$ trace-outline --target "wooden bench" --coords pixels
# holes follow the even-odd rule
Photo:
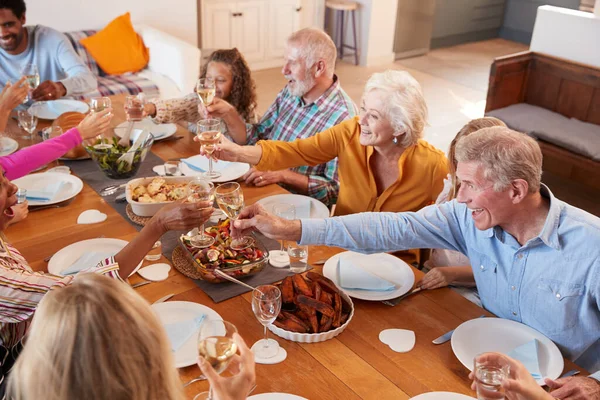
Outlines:
[[[507,56],[496,58],[491,68],[485,113],[515,104],[524,103],[537,106],[585,122],[600,125],[600,69],[533,52],[528,51]],[[600,162],[540,139],[539,143],[544,157],[544,170],[600,190]]]

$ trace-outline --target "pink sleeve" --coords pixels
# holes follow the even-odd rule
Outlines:
[[[62,135],[23,149],[4,157],[0,157],[0,164],[6,173],[7,179],[12,180],[19,178],[40,167],[59,158],[71,149],[81,144],[82,140],[81,136],[77,128],[72,128]]]

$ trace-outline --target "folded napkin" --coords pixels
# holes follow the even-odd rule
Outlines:
[[[539,343],[537,339],[535,339],[516,348],[509,353],[508,356],[520,361],[522,363],[523,363],[534,379],[538,380],[542,378],[539,366],[538,355]]]
[[[113,253],[99,252],[86,252],[81,255],[73,264],[64,270],[59,273],[62,275],[72,275],[77,273],[85,269],[89,268],[94,267],[100,262],[105,259],[114,255]]]
[[[202,172],[206,172],[208,168],[208,160],[203,156],[196,156],[190,157],[186,159],[181,159],[181,162],[185,163],[189,168],[195,171]],[[220,160],[217,162],[213,162],[213,171],[220,171],[226,168],[231,162]]]
[[[60,191],[65,182],[61,181],[59,182],[55,182],[46,186],[46,187],[40,190],[34,190],[28,189],[27,192],[26,197],[28,200],[44,202],[52,200],[55,195]]]
[[[341,287],[345,289],[356,290],[383,291],[390,291],[397,288],[395,284],[378,276],[371,272],[364,269],[363,266],[372,265],[376,259],[372,256],[367,256],[354,253],[347,253],[340,256],[338,266],[338,280]],[[379,265],[379,259],[375,262]]]
[[[185,164],[191,169],[195,171],[201,172],[205,172],[207,171],[201,167],[205,166],[199,162],[201,161],[194,157],[192,157],[185,159],[181,159],[181,161]]]
[[[166,331],[171,344],[172,351],[176,352],[191,336],[195,334],[198,329],[206,316],[203,314],[193,319],[163,325]]]

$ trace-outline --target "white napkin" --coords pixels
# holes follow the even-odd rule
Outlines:
[[[181,159],[181,161],[194,171],[205,172],[204,165],[201,161],[194,157],[192,157],[185,159]]]
[[[86,252],[81,255],[73,264],[64,270],[59,273],[62,275],[72,275],[77,273],[85,269],[89,268],[94,267],[100,262],[105,259],[114,255],[115,254],[103,252]]]
[[[363,266],[372,265],[378,265],[385,260],[379,260],[373,256],[369,256],[353,253],[348,253],[340,255],[338,266],[338,280],[341,287],[345,289],[356,290],[385,291],[390,291],[396,289],[396,285],[389,281],[378,276],[371,272],[364,269]]]
[[[163,325],[166,331],[171,344],[172,351],[177,351],[198,329],[207,315],[203,314],[193,319]]]
[[[188,167],[195,171],[204,172],[208,171],[208,160],[205,156],[197,155],[185,159],[181,159],[181,162],[185,163]],[[213,171],[221,171],[229,166],[230,162],[221,160],[217,162],[213,161]]]
[[[538,380],[542,378],[539,366],[538,355],[539,343],[537,339],[533,339],[533,340],[522,345],[512,350],[508,355],[508,356],[518,360],[523,363],[534,379]]]
[[[26,197],[28,200],[44,202],[52,200],[55,195],[60,191],[65,182],[59,181],[60,182],[55,182],[48,185],[40,190],[34,190],[28,189],[27,192]]]

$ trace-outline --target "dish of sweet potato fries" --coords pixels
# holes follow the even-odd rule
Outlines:
[[[345,323],[353,308],[340,294],[339,290],[331,280],[315,272],[308,272],[305,277],[299,274],[284,279],[278,286],[282,294],[282,310],[274,322],[275,326],[285,330],[300,333],[322,333],[339,327]]]

